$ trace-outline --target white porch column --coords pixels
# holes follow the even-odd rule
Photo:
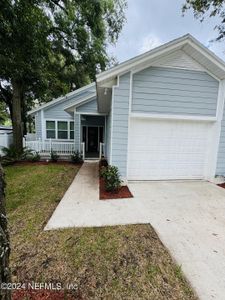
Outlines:
[[[81,143],[80,135],[81,127],[81,121],[80,114],[77,114],[75,111],[74,113],[74,136],[75,150],[81,151],[80,145]]]

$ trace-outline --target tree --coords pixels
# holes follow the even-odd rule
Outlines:
[[[1,102],[0,103],[0,124],[4,124],[3,125],[8,121],[9,121],[9,114],[5,103]]]
[[[65,1],[59,0],[7,0],[0,2],[0,100],[6,103],[12,118],[14,144],[19,151],[22,147],[23,124],[26,118],[26,113],[36,98],[44,102],[86,84],[95,79],[96,72],[105,69],[111,60],[106,52],[107,44],[116,42],[125,20],[124,11],[126,4],[125,0],[69,0]]]
[[[204,21],[205,17],[219,17],[220,21],[218,25],[215,26],[215,28],[218,32],[218,37],[215,39],[218,41],[223,40],[225,37],[225,10],[224,1],[222,0],[186,0],[186,3],[184,4],[182,10],[184,14],[187,10],[192,9],[195,17],[201,19],[199,20]]]
[[[2,168],[0,164],[0,285],[3,283],[9,283],[10,281],[9,257],[10,252],[9,235],[7,227],[7,221],[5,207],[5,195],[4,191],[5,187],[4,174]],[[0,288],[0,299],[4,300],[8,300],[11,299],[11,295],[10,290]]]

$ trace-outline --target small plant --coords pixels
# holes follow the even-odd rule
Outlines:
[[[36,162],[40,161],[40,157],[41,158],[38,152],[35,152],[32,159],[32,162]]]
[[[38,152],[34,151],[31,153],[29,153],[31,154],[27,156],[26,159],[27,160],[31,162],[36,162],[40,161],[40,157],[41,158]]]
[[[59,158],[59,156],[55,151],[51,150],[50,155],[52,163],[53,162],[57,162]]]
[[[106,166],[102,166],[100,169],[100,177],[105,179],[107,172],[107,167]]]
[[[77,150],[78,151],[76,151],[71,155],[71,159],[72,163],[76,164],[81,163],[83,162],[83,158],[81,153]]]
[[[113,192],[117,192],[121,185],[122,180],[121,182],[119,171],[117,167],[115,166],[106,166],[108,167],[103,167],[101,171],[101,175],[104,179],[105,183],[105,187],[106,191]]]

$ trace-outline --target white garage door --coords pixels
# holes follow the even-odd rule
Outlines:
[[[132,118],[130,122],[128,150],[128,180],[152,180],[175,179],[200,179],[204,178],[205,170],[208,158],[209,140],[212,124],[207,122],[196,121],[158,120],[140,119]]]

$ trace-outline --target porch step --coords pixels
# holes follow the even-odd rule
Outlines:
[[[97,158],[87,158],[83,161],[86,162],[98,162],[101,160]]]

